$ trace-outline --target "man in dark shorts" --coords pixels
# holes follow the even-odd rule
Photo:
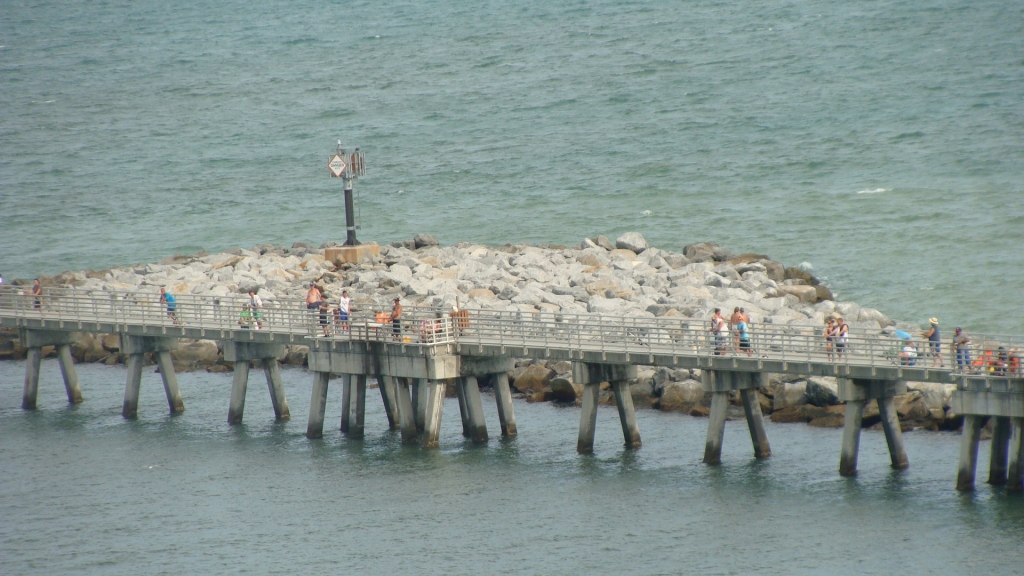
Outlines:
[[[30,293],[33,297],[33,306],[36,310],[41,308],[41,299],[42,291],[39,279],[38,278],[34,280],[32,288]]]
[[[928,339],[930,356],[932,357],[932,366],[935,366],[936,360],[940,366],[944,368],[944,361],[941,354],[940,336],[938,327],[939,323],[937,318],[933,317],[929,319],[930,327],[928,331],[922,332],[922,336]]]
[[[393,335],[396,340],[400,340],[401,336],[401,321],[402,307],[399,298],[397,297],[393,299],[394,305],[390,316],[393,327]]]
[[[328,302],[326,300],[322,300],[318,303],[319,317],[319,323],[323,331],[324,336],[329,336],[329,327],[328,323],[330,307]]]

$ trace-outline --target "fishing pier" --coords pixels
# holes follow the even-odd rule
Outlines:
[[[712,397],[703,462],[720,465],[729,396],[739,394],[755,458],[769,458],[772,453],[756,391],[771,373],[836,377],[845,415],[838,473],[848,477],[857,473],[862,417],[867,403],[876,401],[894,469],[910,466],[893,397],[906,393],[906,381],[956,384],[952,409],[965,417],[956,485],[959,490],[974,489],[981,427],[987,418],[995,419],[988,482],[1021,490],[1024,473],[1024,376],[1019,369],[974,370],[951,365],[946,368],[904,365],[893,352],[895,341],[883,335],[851,333],[845,354],[826,352],[820,326],[759,324],[751,334],[751,351],[723,350],[703,320],[475,310],[452,311],[426,307],[406,307],[399,324],[366,312],[354,312],[348,320],[306,309],[302,300],[277,299],[262,308],[259,328],[239,315],[245,298],[180,296],[172,318],[155,294],[48,289],[39,297],[4,288],[0,293],[0,326],[18,328],[22,345],[28,349],[22,408],[35,410],[43,346],[55,346],[69,403],[83,400],[70,349],[72,332],[118,334],[128,368],[122,416],[136,418],[145,356],[149,353],[159,366],[170,413],[185,411],[170,355],[182,338],[216,340],[234,369],[227,419],[229,425],[243,421],[250,365],[262,366],[276,419],[291,417],[278,361],[288,345],[308,345],[308,366],[313,378],[307,435],[312,440],[323,436],[328,386],[339,375],[343,393],[340,431],[351,439],[363,438],[368,377],[376,380],[390,428],[400,430],[402,443],[437,447],[446,391],[455,387],[464,435],[475,443],[489,440],[478,381],[484,377],[493,382],[501,436],[518,434],[508,375],[519,358],[571,361],[573,382],[583,386],[577,452],[593,452],[600,384],[610,383],[627,448],[639,448],[642,443],[629,386],[639,366],[700,369],[703,390]],[[975,335],[975,339],[1010,344],[1003,338]]]

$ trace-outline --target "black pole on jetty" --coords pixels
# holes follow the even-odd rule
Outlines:
[[[359,245],[356,235],[355,213],[353,191],[353,181],[360,176],[364,175],[364,158],[358,147],[346,159],[346,153],[339,139],[336,153],[329,158],[328,165],[330,176],[343,178],[344,186],[344,198],[346,217],[346,225],[347,237],[344,245],[349,246]]]

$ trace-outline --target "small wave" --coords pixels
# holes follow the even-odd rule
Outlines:
[[[652,214],[651,210],[644,210],[641,214],[644,216],[648,216]]]
[[[868,189],[857,191],[856,194],[877,194],[884,193],[892,190],[890,189],[881,188],[877,188],[872,190]]]
[[[813,270],[813,266],[810,262],[804,261],[799,264],[798,267],[802,270],[809,272],[809,271]]]

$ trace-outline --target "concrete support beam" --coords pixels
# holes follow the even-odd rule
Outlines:
[[[342,396],[342,405],[341,414],[340,431],[345,434],[349,434],[352,409],[352,388],[353,376],[350,374],[343,375]]]
[[[851,400],[846,403],[846,410],[842,443],[839,472],[843,476],[856,476],[859,451],[859,446],[862,424],[863,414],[866,402],[865,400]]]
[[[122,412],[123,418],[133,419],[137,417],[137,412],[141,383],[141,378],[144,359],[144,355],[140,353],[129,355],[127,363],[127,377]]]
[[[446,382],[443,380],[433,380],[428,382],[428,388],[425,418],[425,427],[422,441],[422,445],[427,448],[437,447],[439,443],[440,428],[444,403],[446,392]]]
[[[290,413],[281,376],[279,363],[275,357],[261,358],[276,419],[281,420],[286,419],[290,419]]]
[[[909,466],[909,462],[904,444],[900,422],[891,397],[876,399],[890,455],[892,467],[896,469],[904,469]]]
[[[412,402],[415,413],[415,419],[417,431],[421,434],[425,428],[425,418],[427,406],[428,387],[426,378],[416,378],[412,384],[411,390],[412,394]]]
[[[170,413],[175,414],[183,413],[185,409],[174,369],[172,358],[169,351],[161,351],[153,353],[156,357],[161,375]]]
[[[620,381],[611,382],[619,416],[624,438],[624,443],[627,448],[639,448],[642,444],[640,435],[636,419],[636,416],[628,381]]]
[[[228,423],[233,425],[241,422],[243,418],[249,372],[249,366],[248,361],[235,361],[234,367],[234,371],[228,417]]]
[[[378,387],[381,395],[389,425],[389,429],[394,430],[398,428],[399,420],[398,409],[396,399],[396,388],[392,377],[377,374]]]
[[[600,390],[600,382],[594,382],[592,383],[585,383],[582,398],[582,406],[578,437],[577,452],[581,454],[588,454],[593,452],[596,427],[597,408]]]
[[[502,436],[510,437],[517,435],[517,427],[507,371],[495,374],[494,385],[494,390],[501,429]]]
[[[83,401],[78,378],[74,365],[70,345],[66,344],[61,344],[56,347],[58,355],[58,360],[64,383],[69,403],[76,404]]]
[[[415,417],[415,413],[411,399],[411,388],[408,378],[395,378],[396,384],[396,397],[398,409],[402,441],[403,444],[413,444],[417,443],[418,439]]]
[[[740,394],[754,450],[755,458],[761,459],[771,457],[771,450],[764,426],[763,416],[757,395],[757,391],[753,389],[741,389]]]
[[[968,414],[964,418],[961,443],[958,475],[956,488],[960,491],[970,491],[974,489],[979,442],[983,416]]]
[[[1002,485],[1007,483],[1008,461],[1008,451],[1011,435],[1010,418],[998,416],[994,417],[993,434],[990,452],[990,465],[988,483],[992,485]]]
[[[362,374],[356,374],[351,376],[350,382],[352,386],[352,411],[349,422],[347,434],[350,439],[362,439],[364,435],[365,409],[366,393],[366,375]]]
[[[38,387],[42,355],[40,347],[32,347],[28,349],[26,368],[26,374],[24,383],[22,409],[27,410],[35,410],[37,405]]]
[[[578,362],[574,362],[572,368],[573,382],[586,385],[591,383],[596,384],[603,382],[608,382],[623,381],[633,379],[637,377],[637,366],[625,364],[602,364]]]
[[[721,454],[724,435],[724,427],[728,405],[728,392],[715,392],[713,394],[709,417],[709,422],[706,440],[705,453],[703,463],[710,465],[717,465],[721,463]]]
[[[465,391],[464,379],[460,377],[455,379],[456,393],[460,410],[460,413],[464,437],[469,437],[471,433],[470,431],[471,427],[470,422]]]
[[[1007,490],[1016,491],[1021,491],[1024,487],[1024,418],[1013,418],[1011,421],[1011,437],[1009,445],[1009,462],[1008,469]]]
[[[330,374],[322,372],[313,372],[313,381],[306,435],[308,439],[317,439],[322,438],[329,381]]]
[[[482,401],[476,376],[468,376],[463,379],[463,388],[466,401],[466,410],[469,422],[469,438],[476,443],[484,443],[488,441],[488,435],[483,410]]]

